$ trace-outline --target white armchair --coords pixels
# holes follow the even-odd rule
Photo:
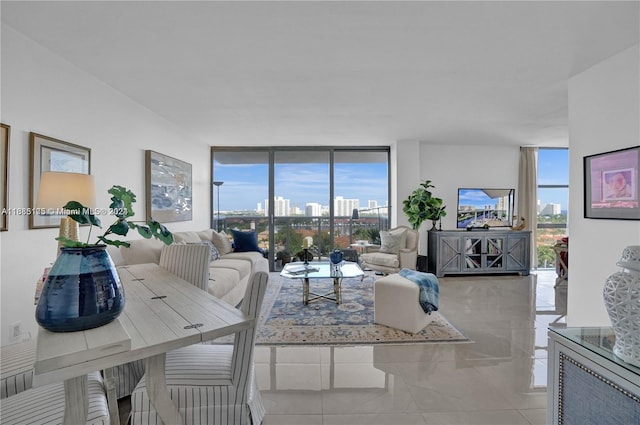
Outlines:
[[[362,269],[369,269],[381,272],[386,274],[393,273],[397,273],[401,268],[416,269],[419,232],[406,226],[398,226],[396,228],[380,232],[381,240],[381,247],[370,247],[367,252],[361,255],[360,257]]]

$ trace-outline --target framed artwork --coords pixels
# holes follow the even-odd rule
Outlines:
[[[8,162],[9,154],[10,125],[0,124],[0,205],[0,231],[8,231],[8,215],[7,211],[8,205],[8,196],[9,160]]]
[[[162,223],[180,221],[187,221],[192,219],[192,168],[191,164],[176,159],[147,149],[145,153],[146,195],[146,213],[147,219],[153,219]]]
[[[29,215],[29,229],[58,227],[61,219],[64,215],[42,212],[35,209],[41,173],[49,171],[72,172],[86,174],[90,174],[90,165],[91,149],[31,132],[30,136],[29,195],[29,205],[33,213]]]
[[[640,146],[637,146],[588,156],[584,157],[584,218],[640,220],[640,207],[639,200],[640,178],[639,168],[640,164]]]

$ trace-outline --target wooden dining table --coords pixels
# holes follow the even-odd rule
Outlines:
[[[65,393],[65,409],[64,424],[74,425],[85,424],[88,410],[87,373],[103,370],[132,361],[144,359],[148,393],[152,404],[165,424],[183,424],[184,420],[175,404],[171,401],[165,379],[165,356],[168,351],[214,339],[255,326],[255,320],[248,317],[239,310],[170,273],[156,264],[141,264],[118,267],[118,272],[125,292],[125,308],[118,318],[106,325],[83,331],[63,333],[53,332],[40,328],[38,333],[36,359],[34,367],[34,387],[64,381]]]

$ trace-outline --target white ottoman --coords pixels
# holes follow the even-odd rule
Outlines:
[[[379,279],[374,284],[374,319],[375,323],[384,325],[411,333],[416,333],[420,331],[433,321],[438,313],[434,311],[429,315],[424,312],[419,302],[419,288],[416,283],[403,277],[398,274],[389,274],[389,275]]]

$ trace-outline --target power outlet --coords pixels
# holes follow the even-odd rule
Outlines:
[[[10,341],[12,342],[18,342],[22,334],[22,325],[20,321],[17,321],[9,325],[9,329]]]

